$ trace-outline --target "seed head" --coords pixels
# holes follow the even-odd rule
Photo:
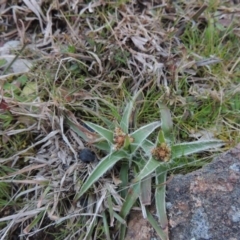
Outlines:
[[[165,143],[161,143],[160,145],[153,149],[152,150],[152,154],[155,159],[161,161],[168,162],[170,160],[171,154],[171,150],[169,146]]]
[[[116,127],[114,132],[114,136],[113,141],[115,145],[114,146],[115,149],[118,150],[124,146],[125,141],[128,136],[131,143],[132,142],[135,140],[131,137],[129,137],[129,135],[123,132],[121,128],[117,127]]]

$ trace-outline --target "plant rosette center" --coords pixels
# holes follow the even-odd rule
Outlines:
[[[159,161],[168,162],[170,160],[171,156],[171,149],[166,143],[162,143],[157,146],[158,147],[153,148],[151,152],[153,157],[157,160]]]
[[[126,146],[126,142],[132,143],[134,140],[134,138],[133,138],[127,134],[123,132],[121,128],[117,127],[115,129],[113,138],[114,148],[117,150],[121,149],[125,144]]]

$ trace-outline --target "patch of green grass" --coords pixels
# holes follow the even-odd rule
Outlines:
[[[187,49],[187,56],[196,60],[199,61],[199,57],[203,58],[216,57],[223,61],[218,64],[202,66],[197,69],[196,74],[198,78],[197,82],[193,81],[189,82],[185,79],[184,81],[180,81],[178,87],[182,92],[182,96],[187,100],[184,108],[188,109],[190,115],[184,122],[184,126],[188,125],[187,129],[193,128],[198,129],[199,127],[207,129],[211,126],[222,124],[221,119],[225,117],[227,113],[231,115],[233,121],[238,122],[238,98],[231,93],[234,87],[234,83],[237,84],[237,79],[232,77],[229,71],[231,65],[238,59],[239,53],[237,36],[233,34],[233,26],[220,30],[217,26],[217,18],[213,18],[211,14],[207,14],[208,25],[203,29],[199,29],[198,25],[194,26],[188,26],[181,38],[184,45]],[[181,124],[181,118],[177,118],[179,127]],[[203,90],[202,92],[198,92],[202,84]],[[178,112],[182,112],[181,110],[173,112],[177,115]],[[239,69],[237,71],[235,74],[238,74]],[[212,10],[211,6],[208,10]]]

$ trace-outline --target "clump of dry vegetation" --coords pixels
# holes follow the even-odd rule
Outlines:
[[[130,186],[135,168],[128,170],[129,181],[122,187],[120,166],[116,165],[105,174],[79,199],[74,199],[88,177],[98,164],[107,154],[106,150],[94,147],[94,143],[99,140],[99,135],[83,122],[88,121],[113,130],[131,96],[140,90],[142,94],[137,100],[130,118],[129,129],[135,129],[159,119],[159,109],[156,103],[160,101],[169,107],[172,113],[174,126],[174,141],[206,140],[219,139],[226,141],[225,150],[235,145],[239,140],[240,109],[239,98],[240,57],[238,44],[240,35],[239,18],[239,3],[232,1],[102,1],[71,1],[1,0],[0,5],[0,189],[0,239],[12,239],[16,236],[24,238],[73,239],[119,239],[120,226],[128,224],[121,214],[125,194]],[[206,153],[189,158],[179,158],[171,168],[186,171],[200,166],[212,157],[214,153]],[[97,157],[90,163],[83,162],[79,157],[79,152],[87,147]],[[139,210],[139,205],[135,203],[134,208]],[[106,213],[106,208],[115,209]]]

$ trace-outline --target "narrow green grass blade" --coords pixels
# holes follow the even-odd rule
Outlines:
[[[160,121],[156,121],[141,127],[131,134],[131,138],[132,136],[134,140],[133,144],[131,144],[131,151],[134,152],[140,147],[150,134],[157,128],[161,126],[161,122]]]
[[[138,127],[138,120],[139,120],[138,118],[141,107],[144,102],[143,99],[144,99],[144,95],[142,91],[143,90],[140,90],[135,101],[134,109],[133,109],[131,117],[131,120],[129,124],[131,125],[132,129],[137,129]]]
[[[97,226],[98,222],[95,218],[94,221],[90,222],[90,225],[87,226],[87,232],[84,237],[83,240],[91,239],[91,236],[95,233],[96,235],[96,231],[99,231],[99,227],[98,229]]]
[[[104,117],[97,112],[91,109],[84,107],[84,111],[85,111],[91,115],[96,117],[98,119],[102,121],[106,126],[113,127],[113,122],[108,119],[105,117]],[[118,119],[120,118],[116,116],[115,113],[116,110],[112,110],[111,108],[111,112],[116,119]],[[104,101],[105,103],[108,101]]]
[[[0,206],[2,206],[2,202],[6,203],[5,202],[6,199],[10,199],[11,187],[11,183],[8,183],[0,182]],[[0,175],[1,176],[3,176],[3,174]]]
[[[123,162],[121,166],[120,172],[119,175],[121,181],[120,188],[121,188],[120,195],[124,200],[127,194],[128,177],[129,164],[125,162]]]
[[[138,176],[132,181],[137,182],[138,182],[142,180],[144,178],[148,176],[157,168],[162,164],[164,163],[162,163],[157,161],[152,157],[151,157],[144,167],[140,172]]]
[[[120,240],[124,240],[125,238],[127,226],[125,224],[121,224],[120,228],[119,239]]]
[[[129,123],[130,118],[133,108],[133,101],[130,101],[126,106],[124,111],[123,116],[120,123],[120,127],[124,133],[128,133]]]
[[[140,195],[140,183],[135,183],[137,184],[133,184],[133,186],[129,188],[127,196],[120,212],[120,216],[124,219],[126,218],[137,199]],[[122,240],[126,239],[125,238],[126,230],[126,225],[123,225],[122,223],[120,230],[120,235],[119,239]]]
[[[156,172],[156,176],[155,180],[156,184],[155,197],[156,207],[160,224],[162,229],[166,231],[168,228],[168,221],[166,211],[165,196],[166,198],[166,185],[167,167],[163,165],[157,168],[155,172]]]
[[[110,224],[111,228],[113,226],[114,218],[113,204],[111,194],[108,190],[107,202],[108,204],[108,209],[110,220]]]
[[[103,138],[107,140],[109,142],[113,143],[113,132],[103,127],[96,124],[89,122],[85,122],[84,120],[84,123],[96,132]]]
[[[75,195],[74,200],[75,201],[77,201],[93,184],[94,183],[107,171],[111,168],[120,160],[128,157],[128,154],[126,152],[122,151],[119,151],[111,153],[101,160],[101,161],[96,167],[83,184],[80,190],[80,192]]]
[[[208,150],[212,148],[218,148],[224,145],[224,142],[220,140],[208,140],[204,141],[198,141],[187,143],[182,143],[172,146],[172,158],[179,158],[179,157],[188,155],[202,151]]]
[[[110,101],[103,98],[96,97],[95,99],[96,99],[102,102],[107,106],[108,106],[110,110],[112,115],[114,118],[115,119],[118,121],[120,121],[120,119],[121,115],[119,113],[117,108],[114,104],[110,103]],[[101,117],[101,119],[105,124],[109,124],[107,123],[111,124],[112,122],[106,118],[102,116],[99,116],[99,113],[95,111],[95,112],[93,111],[97,117]]]
[[[171,115],[170,111],[164,104],[160,103],[158,103],[160,109],[161,117],[162,126],[161,126],[166,142],[172,142],[173,140],[173,124]]]
[[[24,44],[20,50],[19,53],[17,53],[10,63],[8,65],[3,71],[1,75],[2,75],[2,76],[6,74],[7,72],[11,67],[14,63],[19,57],[24,50],[27,45],[28,44]]]
[[[31,231],[33,227],[37,225],[41,220],[43,218],[44,212],[43,210],[42,212],[40,212],[37,216],[31,223],[28,227],[28,230]]]
[[[132,185],[133,186],[129,188],[127,196],[120,212],[120,216],[124,218],[124,220],[130,211],[136,200],[140,195],[140,183],[135,183]]]
[[[166,142],[164,134],[162,130],[160,130],[158,134],[157,142],[156,143],[156,147],[158,144],[165,143]]]
[[[140,89],[140,91],[136,93],[130,102],[128,103],[127,104],[124,110],[123,115],[123,116],[120,123],[120,127],[124,133],[128,133],[129,128],[129,124],[130,118],[134,108],[134,104],[137,98],[142,91]]]
[[[168,237],[163,230],[159,227],[158,223],[154,218],[151,213],[147,210],[147,218],[149,222],[155,230],[160,238],[162,239],[160,240],[168,240]]]
[[[102,117],[100,118],[105,125],[106,127],[107,125],[109,129],[114,129],[115,123],[114,122],[110,120],[105,117],[100,116]],[[99,117],[99,114],[97,114],[97,117]],[[117,120],[117,117],[116,118]]]
[[[114,213],[114,218],[118,220],[121,224],[126,225],[126,220],[121,217],[120,215],[115,212]]]
[[[109,227],[106,214],[104,211],[103,216],[103,218],[104,232],[107,240],[111,240],[110,235]]]

